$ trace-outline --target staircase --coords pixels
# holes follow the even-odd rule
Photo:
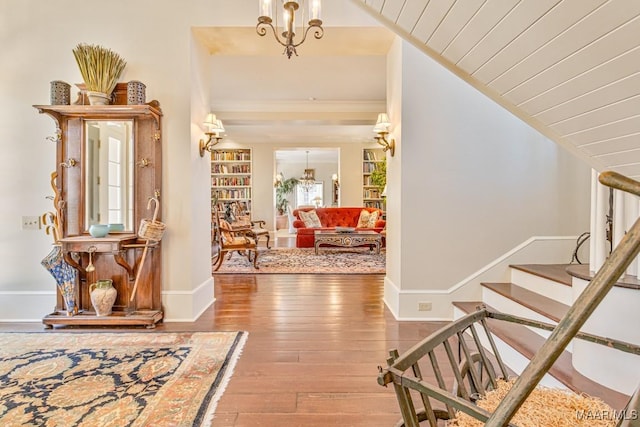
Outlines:
[[[555,324],[565,315],[572,301],[571,276],[565,272],[567,265],[558,264],[552,265],[529,264],[527,265],[511,265],[511,283],[482,283],[482,301],[454,303],[454,317],[458,318],[475,310],[477,306],[482,304],[496,311],[540,321]],[[489,319],[488,324],[495,337],[499,351],[505,362],[518,375],[545,341],[550,332],[517,324]],[[629,400],[628,396],[598,384],[576,371],[572,364],[572,346],[569,345],[543,379],[540,385],[565,388],[579,393],[583,392],[602,399],[615,409],[621,410]]]

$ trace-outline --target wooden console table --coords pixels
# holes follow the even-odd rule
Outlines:
[[[70,237],[60,239],[61,248],[64,260],[78,271],[76,295],[77,306],[79,310],[77,314],[69,313],[59,303],[55,312],[43,317],[43,323],[49,328],[56,324],[75,325],[142,325],[152,328],[163,318],[162,310],[137,309],[137,297],[130,302],[132,285],[135,279],[138,261],[137,250],[145,248],[145,242],[140,242],[135,234],[121,234],[117,233],[100,238],[95,238],[86,235]],[[89,293],[89,285],[101,279],[111,279],[118,293],[117,299],[110,316],[97,316],[92,306]],[[93,265],[94,269],[86,270],[89,264]],[[140,294],[144,299],[144,290],[140,290]],[[153,251],[153,246],[148,247]]]
[[[314,242],[315,254],[318,254],[318,250],[321,245],[340,247],[348,247],[369,246],[371,249],[376,248],[376,253],[379,254],[382,240],[382,236],[378,233],[374,231],[368,230],[359,231],[339,232],[331,230],[319,230],[314,233],[315,244]]]

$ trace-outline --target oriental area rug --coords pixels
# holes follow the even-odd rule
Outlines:
[[[147,426],[169,426],[173,427],[210,426],[215,407],[232,373],[247,336],[247,332],[113,333],[106,332],[86,333],[52,332],[39,333],[0,333],[0,425],[5,426]]]
[[[258,256],[258,269],[254,269],[252,264],[246,257],[236,253],[232,253],[231,258],[227,255],[218,271],[213,271],[214,274],[342,274],[385,274],[386,268],[386,256],[384,248],[379,255],[367,248],[331,248],[321,247],[317,256],[313,248],[276,248],[272,249],[260,248]]]

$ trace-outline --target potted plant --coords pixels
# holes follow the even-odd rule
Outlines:
[[[290,193],[292,193],[299,181],[297,178],[292,177],[284,180],[277,186],[276,191],[276,208],[279,215],[285,215],[289,201],[287,197]]]
[[[74,56],[79,67],[86,89],[90,104],[104,105],[108,104],[111,95],[127,63],[117,54],[111,50],[98,45],[78,44],[73,51]]]
[[[382,194],[386,186],[386,156],[381,162],[377,163],[375,168],[372,172],[370,176],[371,183],[376,186],[381,194]],[[384,196],[382,196],[383,200],[383,210],[386,210],[386,200]]]
[[[377,187],[381,193],[386,185],[386,157],[382,162],[377,163],[375,168],[372,172],[370,176],[371,183]]]

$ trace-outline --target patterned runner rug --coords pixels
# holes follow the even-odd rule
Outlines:
[[[288,248],[260,249],[258,257],[258,269],[256,270],[246,257],[234,252],[230,259],[225,259],[219,270],[213,274],[263,274],[267,273],[288,274],[316,274],[320,273],[339,274],[385,274],[386,268],[386,256],[384,248],[379,255],[367,248],[329,248],[321,247],[317,256],[313,248]]]
[[[51,331],[42,333],[0,333],[0,425],[7,426],[29,425],[36,426],[210,426],[217,403],[231,375],[247,336],[247,332],[128,333],[68,333]]]

